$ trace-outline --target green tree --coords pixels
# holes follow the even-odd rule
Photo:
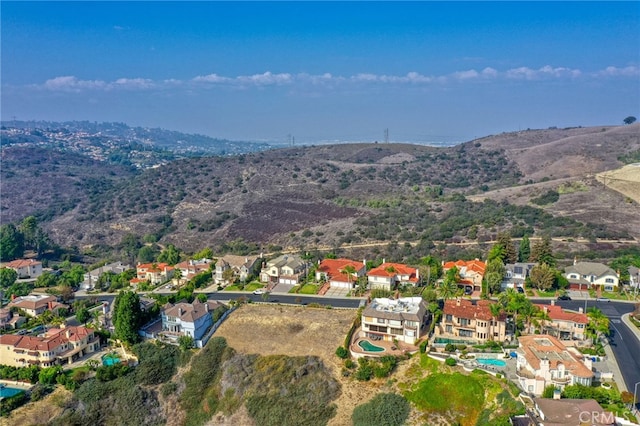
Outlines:
[[[83,308],[78,309],[75,315],[77,321],[83,324],[87,324],[85,323],[91,318],[91,314],[86,307],[81,307]]]
[[[158,257],[158,262],[166,263],[172,265],[174,265],[180,261],[180,250],[176,248],[173,244],[168,244]]]
[[[542,394],[542,398],[553,398],[555,390],[558,389],[553,385],[549,385],[545,387]]]
[[[551,267],[555,267],[556,263],[556,259],[553,255],[550,238],[546,236],[541,239],[536,241],[535,241],[531,249],[531,252],[529,260],[532,262],[545,263]]]
[[[131,233],[128,233],[123,236],[121,241],[119,245],[120,250],[125,254],[130,264],[135,264],[135,260],[139,250],[141,246],[141,244],[137,236]]]
[[[627,125],[633,124],[636,120],[636,117],[634,116],[627,116],[623,121],[624,124]]]
[[[0,268],[0,287],[5,289],[13,285],[16,281],[18,276],[16,271],[10,268]]]
[[[0,261],[9,261],[23,256],[24,252],[24,241],[23,236],[16,228],[13,224],[8,224],[0,226]]]
[[[502,259],[503,264],[511,263],[515,263],[518,257],[518,253],[509,233],[503,232],[498,234],[497,239],[497,244],[503,247],[504,253]]]
[[[596,308],[590,308],[587,313],[588,321],[586,332],[592,339],[595,344],[600,335],[608,336],[610,333],[610,320],[600,309]]]
[[[532,285],[536,288],[545,291],[551,289],[555,281],[555,270],[545,263],[541,263],[536,265],[531,269],[529,278]]]
[[[518,261],[521,262],[526,262],[529,260],[531,252],[530,242],[529,237],[525,235],[521,240],[519,245],[518,256]]]
[[[140,262],[144,263],[148,263],[153,262],[158,254],[158,251],[155,247],[155,245],[146,245],[141,247],[137,253],[137,257]]]
[[[117,338],[129,344],[135,344],[139,339],[138,330],[141,325],[142,319],[142,312],[140,306],[140,300],[138,294],[130,291],[121,291],[116,297],[114,301],[114,312],[113,317],[115,328],[115,334]]]
[[[445,277],[438,289],[438,292],[441,298],[445,301],[455,296],[458,292],[458,288],[457,284],[460,278],[457,267],[454,267],[446,271]]]
[[[486,282],[489,291],[493,294],[499,293],[501,289],[501,284],[504,278],[506,271],[505,266],[500,258],[495,258],[487,263],[485,271],[484,279]]]
[[[37,287],[52,287],[57,285],[58,283],[58,277],[52,273],[48,271],[44,271],[36,280],[35,283]]]
[[[208,248],[205,248],[200,251],[193,254],[192,257],[194,259],[212,259],[213,257],[213,253],[212,249]]]
[[[186,351],[194,347],[195,343],[194,339],[192,336],[188,335],[183,335],[178,338],[178,344],[181,349],[181,350]]]

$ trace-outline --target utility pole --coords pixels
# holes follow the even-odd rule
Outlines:
[[[389,144],[389,130],[387,127],[384,131],[384,139],[385,143]]]

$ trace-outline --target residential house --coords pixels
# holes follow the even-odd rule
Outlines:
[[[147,263],[143,264],[139,263],[136,268],[138,282],[147,281],[153,285],[156,285],[170,280],[174,273],[174,267],[166,263]]]
[[[639,289],[640,287],[640,268],[633,266],[629,266],[628,271],[630,278],[630,279],[629,283],[631,288]]]
[[[7,263],[3,266],[15,270],[17,274],[19,279],[30,278],[36,278],[42,275],[42,263],[33,259],[18,259]]]
[[[458,284],[466,287],[470,287],[472,291],[482,291],[482,282],[486,267],[486,263],[477,259],[475,259],[470,261],[458,260],[454,262],[450,261],[443,264],[443,271],[446,273],[450,268],[457,267],[460,278]]]
[[[17,328],[26,321],[25,317],[15,314],[8,308],[0,308],[0,330],[13,329]]]
[[[13,335],[0,335],[0,364],[18,367],[37,365],[41,367],[48,367],[64,363],[70,363],[87,354],[97,351],[100,345],[99,337],[95,335],[93,330],[82,326],[70,326],[63,328],[51,328],[43,336]]]
[[[174,304],[169,303],[164,306],[161,313],[162,325],[162,330],[171,334],[190,336],[199,341],[213,324],[212,312],[220,305],[218,302],[210,301],[203,303],[194,300],[194,303],[186,303],[182,302]]]
[[[131,269],[131,266],[127,264],[123,264],[122,262],[114,262],[92,270],[84,274],[84,279],[81,284],[81,288],[87,290],[94,289],[100,277],[105,273],[110,272],[115,274],[119,274],[127,270]]]
[[[304,279],[309,267],[308,263],[299,256],[287,254],[278,257],[267,262],[263,266],[260,275],[260,280],[263,282],[275,284],[276,283],[296,285],[303,279]]]
[[[525,288],[525,280],[529,277],[531,270],[537,263],[529,263],[519,262],[512,264],[506,264],[505,267],[506,271],[505,276],[503,283],[503,288]]]
[[[198,260],[188,260],[178,263],[173,267],[180,273],[175,277],[181,280],[187,281],[200,273],[209,271],[211,265],[212,259],[203,258]]]
[[[68,305],[58,302],[55,296],[39,294],[31,294],[14,298],[6,307],[10,308],[14,307],[23,310],[28,315],[34,317],[40,315],[47,310],[54,312],[59,309],[69,309]]]
[[[534,424],[536,426],[614,426],[617,424],[614,413],[605,411],[601,405],[594,399],[584,399],[534,398],[533,400],[537,417]]]
[[[489,340],[504,341],[510,336],[507,332],[507,318],[505,313],[501,312],[496,316],[493,315],[489,306],[495,303],[487,300],[478,300],[475,304],[470,300],[459,298],[453,300],[446,300],[444,306],[441,324],[435,328],[436,336],[440,338],[473,342],[485,342]]]
[[[415,287],[419,281],[419,272],[417,268],[411,268],[406,265],[397,263],[388,263],[386,262],[371,270],[367,273],[368,281],[368,287],[371,289],[381,289],[389,291],[395,290],[398,285],[403,285],[407,284]]]
[[[247,280],[253,273],[261,257],[255,256],[248,256],[226,255],[216,261],[215,271],[213,275],[215,284],[221,285],[229,283],[223,274],[228,270],[234,270],[235,278],[243,282]]]
[[[380,298],[375,298],[362,312],[360,336],[377,340],[392,341],[396,339],[404,343],[413,344],[417,341],[426,329],[426,325],[428,318],[428,312],[426,303],[421,297],[409,297],[396,299]]]
[[[364,276],[366,272],[366,263],[343,258],[338,259],[325,259],[320,262],[316,270],[315,277],[316,281],[324,281],[329,283],[330,287],[337,288],[354,289],[359,278]]]
[[[570,288],[575,289],[587,289],[599,286],[605,291],[616,291],[619,284],[619,278],[616,272],[612,269],[604,264],[592,262],[578,262],[575,259],[573,265],[566,267],[564,275],[570,283]]]
[[[590,357],[585,357],[573,348],[569,349],[555,337],[550,335],[529,335],[519,337],[519,347],[516,351],[517,355],[516,366],[516,373],[521,388],[528,393],[538,396],[542,394],[546,386],[553,385],[561,389],[568,385],[580,384],[590,387],[594,376]]]
[[[565,310],[560,306],[555,305],[555,301],[551,301],[551,305],[539,304],[536,305],[547,315],[548,319],[543,321],[541,327],[543,334],[549,334],[554,336],[563,341],[570,341],[564,344],[571,344],[571,341],[583,341],[587,339],[586,330],[588,322],[588,317],[580,307],[578,312]]]

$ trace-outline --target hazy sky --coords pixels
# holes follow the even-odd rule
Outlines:
[[[391,141],[464,141],[491,134],[518,129],[619,124],[628,115],[640,116],[640,2],[461,2],[427,3],[311,2],[179,2],[1,2],[1,39],[2,119],[121,121],[130,125],[158,127],[233,139],[284,141],[289,133],[301,144],[327,140],[381,141],[386,127]]]

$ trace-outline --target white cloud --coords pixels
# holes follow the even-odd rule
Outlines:
[[[262,74],[256,74],[248,76],[239,76],[235,79],[240,83],[244,85],[249,84],[260,86],[273,85],[279,85],[291,83],[293,80],[291,74],[285,73],[277,74],[273,74],[268,71]]]
[[[496,69],[489,67],[487,67],[483,69],[481,73],[484,78],[494,78],[498,76],[498,72]]]
[[[619,68],[614,66],[610,66],[596,73],[597,76],[606,76],[610,77],[623,76],[627,77],[628,76],[640,76],[640,67],[634,66],[628,66],[623,68]]]
[[[113,88],[136,89],[146,89],[153,88],[155,85],[153,81],[149,79],[137,78],[132,79],[124,78],[120,78],[109,84],[109,88]]]
[[[84,89],[101,89],[106,87],[106,83],[104,81],[96,80],[80,80],[74,76],[60,76],[47,80],[43,85],[45,89],[56,91],[67,91],[78,92]]]
[[[198,76],[194,78],[193,79],[194,82],[215,83],[226,83],[232,81],[232,79],[225,77],[220,76],[214,73],[208,75],[202,76]]]
[[[471,69],[471,70],[457,72],[453,73],[453,78],[459,80],[463,80],[474,79],[479,77],[479,73],[475,70]]]
[[[562,67],[552,67],[547,65],[536,70],[526,67],[522,67],[511,69],[506,71],[506,77],[510,79],[520,79],[533,80],[550,77],[555,78],[571,78],[578,77],[583,73],[579,70]]]

